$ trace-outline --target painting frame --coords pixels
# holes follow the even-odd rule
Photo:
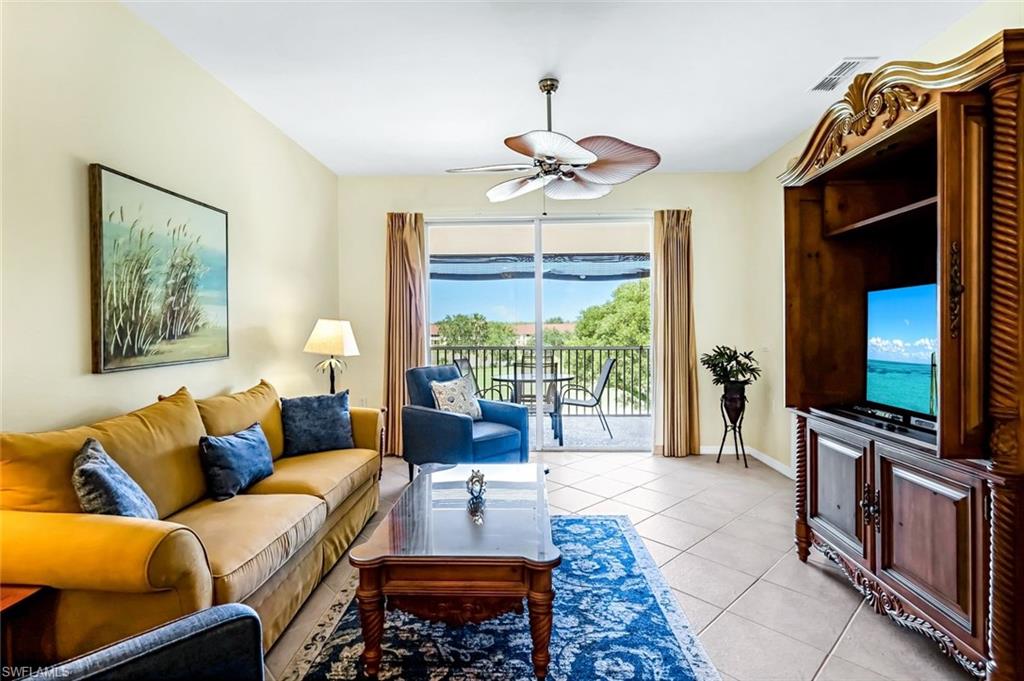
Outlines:
[[[222,360],[230,358],[229,243],[229,215],[227,211],[206,203],[99,163],[93,163],[88,166],[90,249],[91,340],[92,374],[102,374],[133,370]],[[123,362],[119,365],[115,358],[108,357],[105,341],[107,331],[104,289],[107,264],[104,195],[104,173],[137,186],[144,191],[151,190],[167,196],[168,200],[186,202],[191,210],[208,211],[211,218],[223,221],[223,257],[222,261],[223,301],[223,352],[199,356],[189,356],[163,360]]]

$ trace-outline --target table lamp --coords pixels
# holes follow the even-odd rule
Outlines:
[[[304,347],[304,352],[323,355],[329,355],[329,358],[317,364],[316,368],[320,371],[329,373],[330,387],[330,393],[335,394],[335,371],[342,372],[346,366],[344,361],[338,357],[359,356],[359,351],[350,322],[342,320],[324,319],[318,319]]]

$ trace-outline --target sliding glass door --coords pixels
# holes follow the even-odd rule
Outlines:
[[[650,289],[650,221],[624,218],[546,218],[484,221],[428,220],[430,355],[432,364],[459,363],[473,373],[482,397],[521,403],[531,411],[531,445],[533,449],[650,451],[652,444],[651,314]]]
[[[542,222],[542,273],[540,317],[543,321],[543,354],[548,373],[554,373],[547,392],[556,402],[556,428],[544,430],[544,448],[650,450],[652,445],[651,398],[651,374],[650,221],[602,221],[564,219]]]

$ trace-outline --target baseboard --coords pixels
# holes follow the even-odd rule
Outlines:
[[[745,447],[747,455],[755,459],[790,479],[795,479],[795,473],[791,466],[782,463],[776,459],[757,449],[749,446]],[[719,449],[717,445],[702,445],[700,449],[700,454],[704,456],[717,456]],[[722,451],[722,455],[734,456],[736,451],[734,447],[725,446]]]

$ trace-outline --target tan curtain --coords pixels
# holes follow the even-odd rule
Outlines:
[[[425,302],[424,293],[426,266],[425,255],[425,232],[423,215],[418,213],[387,213],[386,285],[386,329],[384,395],[386,433],[385,454],[402,454],[401,411],[408,399],[404,373],[407,369],[425,364]]]
[[[693,301],[692,266],[691,209],[656,211],[654,224],[655,328],[656,364],[660,420],[660,451],[664,456],[682,457],[700,452],[697,361]]]

